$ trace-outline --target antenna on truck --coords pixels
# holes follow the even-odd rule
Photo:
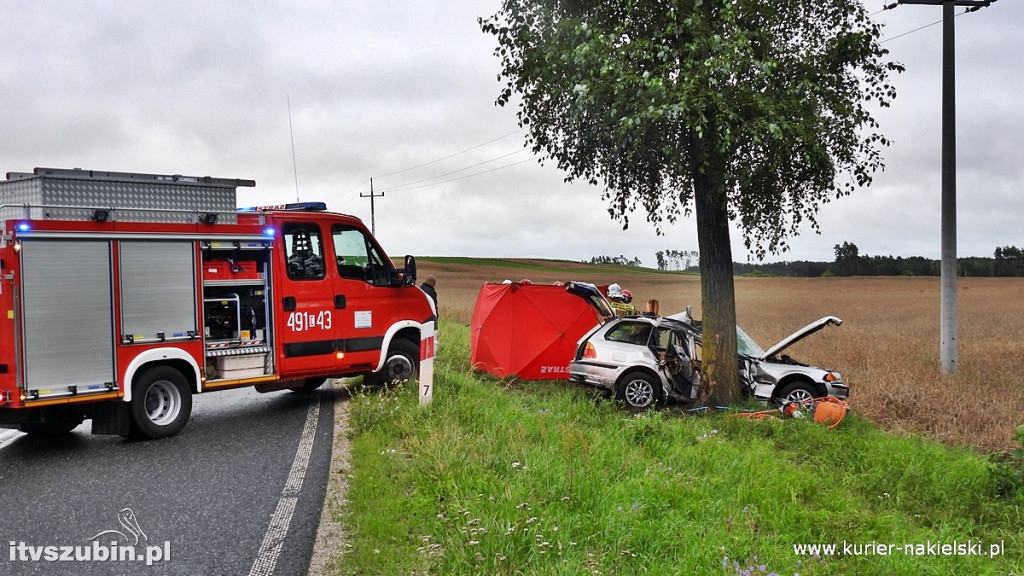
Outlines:
[[[286,97],[288,113],[291,142],[293,161],[293,170],[295,182],[296,194],[296,202],[300,202],[299,194],[299,190],[297,172],[297,168],[295,150],[294,136],[292,124],[292,119],[290,107],[290,95],[286,92]]]

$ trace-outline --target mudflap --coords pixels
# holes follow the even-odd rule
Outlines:
[[[90,408],[90,416],[92,420],[92,434],[115,435],[127,436],[130,432],[129,403],[120,401],[94,403]]]
[[[26,410],[4,409],[0,409],[0,428],[18,429],[19,425],[26,419]]]

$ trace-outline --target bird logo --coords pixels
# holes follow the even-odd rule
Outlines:
[[[123,508],[118,512],[117,517],[119,522],[125,531],[115,529],[103,531],[88,539],[95,540],[105,535],[116,535],[132,545],[138,545],[140,540],[140,536],[148,542],[148,536],[142,531],[134,512],[129,508]]]

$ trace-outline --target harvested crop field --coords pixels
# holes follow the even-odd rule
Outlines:
[[[988,451],[1014,448],[1012,430],[1024,420],[1024,373],[1019,366],[1024,354],[1024,278],[961,278],[959,282],[959,372],[954,375],[942,375],[939,365],[939,278],[933,277],[736,278],[737,315],[739,324],[765,348],[821,316],[834,315],[845,320],[841,327],[830,327],[793,346],[787,353],[797,360],[838,370],[851,387],[851,407],[890,431],[920,433],[950,444],[968,446]],[[478,291],[483,283],[527,278],[536,283],[576,280],[605,284],[615,281],[633,293],[635,304],[657,297],[664,315],[692,305],[696,317],[700,317],[700,278],[695,276],[644,269],[541,260],[482,260],[447,258],[421,258],[418,275],[437,275],[442,317],[468,324]]]

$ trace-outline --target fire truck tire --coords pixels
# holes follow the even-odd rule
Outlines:
[[[133,386],[133,395],[130,407],[132,437],[154,439],[172,436],[181,431],[189,419],[192,407],[191,391],[185,378],[179,371],[167,366],[157,366],[142,373]]]
[[[316,377],[314,378],[306,378],[300,385],[290,388],[294,391],[300,393],[308,393],[317,389],[325,383],[327,379],[326,377]]]
[[[395,381],[403,382],[418,376],[420,355],[419,344],[408,340],[399,338],[392,341],[384,365],[380,371],[367,374],[364,378],[364,383],[371,386],[381,386]]]

